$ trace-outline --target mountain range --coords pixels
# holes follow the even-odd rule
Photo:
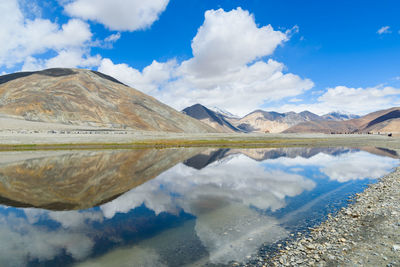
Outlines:
[[[183,112],[192,117],[198,119],[216,129],[223,132],[234,132],[277,133],[369,133],[376,133],[380,132],[385,133],[396,133],[400,132],[400,108],[396,107],[371,113],[361,117],[357,115],[340,112],[333,112],[320,116],[308,111],[304,111],[299,113],[293,112],[280,113],[272,111],[256,110],[248,114],[241,118],[226,112],[221,113],[198,104],[185,108]]]
[[[320,116],[309,111],[280,113],[272,111],[256,110],[243,117],[239,117],[216,107],[209,108],[200,104],[196,104],[186,108],[180,112],[139,91],[124,84],[112,77],[96,71],[79,69],[55,68],[34,72],[21,72],[0,76],[0,130],[21,129],[33,130],[72,127],[79,129],[121,129],[150,132],[201,133],[355,133],[363,132],[400,133],[400,108],[396,107],[371,113],[361,117],[341,112],[333,112]]]
[[[359,118],[343,121],[323,121],[318,122],[312,121],[298,124],[284,131],[286,133],[308,132],[313,133],[400,133],[400,107],[394,107],[389,109],[373,112]]]

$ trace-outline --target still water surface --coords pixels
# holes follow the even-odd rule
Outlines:
[[[0,266],[223,266],[238,262],[245,262],[253,255],[267,250],[291,235],[314,225],[324,219],[328,213],[345,205],[349,196],[360,191],[377,178],[389,172],[399,164],[398,155],[390,150],[375,148],[352,149],[344,148],[225,149],[183,148],[179,149],[99,151],[0,152]]]

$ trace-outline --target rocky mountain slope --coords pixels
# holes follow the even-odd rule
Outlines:
[[[10,116],[14,119],[19,118],[26,121],[30,121],[70,125],[115,128],[122,128],[145,131],[154,131],[200,133],[215,132],[218,131],[201,122],[183,114],[147,95],[125,85],[111,77],[95,71],[76,69],[62,69],[58,68],[35,72],[23,72],[0,76],[0,116]]]
[[[400,133],[400,107],[395,107],[393,108],[379,111],[368,114],[357,119],[353,119],[345,121],[329,121],[309,122],[301,123],[290,128],[284,131],[288,133],[297,133],[301,132],[316,133],[365,133],[370,132],[375,133],[379,132],[384,133]]]
[[[182,110],[182,114],[183,113],[191,117],[199,120],[204,123],[209,125],[214,128],[220,132],[227,132],[225,133],[234,132],[241,132],[241,130],[236,127],[229,122],[227,117],[222,114],[209,109],[201,104],[196,104]]]

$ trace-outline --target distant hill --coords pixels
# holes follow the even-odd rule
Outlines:
[[[183,113],[204,123],[209,125],[214,128],[220,132],[227,132],[225,133],[234,132],[241,132],[241,130],[236,127],[228,121],[224,115],[211,110],[204,106],[200,104],[196,104],[182,110],[182,114]]]
[[[370,132],[375,133],[379,132],[386,133],[400,133],[400,107],[395,107],[393,108],[379,111],[368,114],[359,118],[345,121],[333,121],[311,122],[307,122],[301,123],[290,128],[283,132],[290,133],[297,133],[301,132],[316,133],[365,133]]]
[[[96,71],[77,69],[65,69],[57,68],[34,72],[22,72],[0,76],[0,115],[20,119],[22,124],[26,121],[42,122],[63,125],[71,125],[97,127],[122,128],[144,131],[181,132],[196,133],[218,132],[218,131],[201,122],[183,114],[147,95],[123,84],[114,78]]]
[[[257,110],[250,113],[239,120],[229,119],[230,122],[238,128],[244,131],[249,132],[261,132],[278,133],[283,131],[289,128],[294,125],[298,124],[302,122],[311,121],[320,121],[323,119],[321,117],[315,114],[308,111],[304,111],[299,113],[291,112],[284,113],[272,112],[274,111],[269,112],[261,110]]]

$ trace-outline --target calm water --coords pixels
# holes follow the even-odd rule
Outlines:
[[[235,262],[245,262],[254,254],[266,251],[280,241],[321,221],[328,213],[345,205],[349,196],[360,191],[377,178],[389,172],[400,163],[394,151],[376,148],[357,149],[339,148],[224,149],[212,149],[194,148],[188,149],[98,151],[0,152],[0,266],[222,266]]]

